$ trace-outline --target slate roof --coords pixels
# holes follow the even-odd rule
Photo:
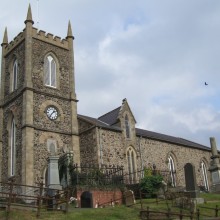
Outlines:
[[[163,141],[175,144],[180,145],[186,146],[199,149],[210,151],[211,149],[208,147],[191,141],[181,138],[167,135],[150,131],[137,128],[136,129],[136,135],[156,140]]]
[[[204,150],[209,151],[212,150],[208,147],[191,141],[181,138],[167,135],[151,131],[142,129],[136,128],[136,135],[142,137],[160,141],[166,142],[178,145],[194,148]],[[78,115],[78,118],[82,119],[95,125],[96,126],[111,130],[118,131],[122,131],[120,127],[116,126],[112,126],[111,123],[113,123],[113,124],[117,121],[117,117],[116,116],[120,109],[121,108],[118,108],[114,110],[98,118],[98,119],[87,116],[82,115]],[[110,124],[106,123],[109,122],[110,122]]]
[[[82,119],[90,123],[95,125],[96,126],[108,129],[117,131],[121,131],[121,128],[116,126],[111,126],[108,124],[98,119],[91,117],[83,115],[78,114],[78,118]]]
[[[110,125],[112,125],[116,123],[117,121],[117,120],[119,113],[121,107],[119,107],[99,117],[98,120],[100,120]]]

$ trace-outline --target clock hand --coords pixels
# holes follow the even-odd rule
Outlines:
[[[55,111],[54,109],[53,111],[50,115],[49,117],[51,117],[51,116]]]

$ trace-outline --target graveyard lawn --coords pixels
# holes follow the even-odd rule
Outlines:
[[[85,208],[81,209],[77,208],[70,208],[71,210],[68,214],[64,214],[61,212],[53,211],[47,212],[43,210],[39,219],[48,220],[69,220],[73,219],[82,220],[93,220],[91,219],[100,220],[117,220],[121,219],[136,220],[140,220],[139,216],[141,208],[140,200],[137,200],[137,203],[135,205],[127,207],[124,205],[119,205],[114,207],[98,208],[97,209]],[[220,208],[220,194],[213,194],[205,193],[199,195],[205,199],[205,204],[197,205],[200,210],[201,216],[200,220],[204,219],[202,215],[214,216],[215,211],[214,210],[202,208],[203,207],[215,208],[218,204]],[[146,209],[148,205],[151,210],[166,211],[169,206],[172,212],[178,212],[181,210],[177,207],[173,207],[171,201],[162,200],[157,204],[155,199],[142,199],[143,205],[143,209]],[[36,212],[26,211],[18,211],[13,210],[10,214],[10,219],[17,220],[33,220],[37,219],[36,216]],[[5,211],[0,210],[0,219],[6,219]],[[184,213],[190,213],[186,209],[182,209]],[[220,210],[218,215],[220,217]]]
[[[134,220],[140,220],[139,216],[140,206],[127,207],[123,205],[121,205],[116,207],[96,208],[98,209],[92,208],[84,208],[80,209],[76,208],[65,214],[61,212],[53,211],[46,212],[42,212],[39,219],[48,220],[69,220],[73,219],[82,220],[117,220],[121,219]],[[37,220],[36,216],[36,212],[15,210],[17,211],[11,211],[9,219],[12,220]],[[5,212],[1,211],[0,212],[0,219],[6,219],[6,217]]]

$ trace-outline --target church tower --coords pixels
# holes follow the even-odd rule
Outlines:
[[[13,176],[17,182],[29,185],[34,185],[42,176],[44,179],[47,168],[47,158],[51,155],[61,155],[65,152],[69,151],[73,152],[73,157],[74,163],[80,163],[78,127],[77,118],[77,101],[75,91],[73,38],[71,25],[69,21],[66,40],[61,38],[37,29],[33,27],[32,14],[30,4],[25,22],[25,29],[15,37],[13,41],[8,44],[7,28],[5,30],[2,47],[1,82],[0,105],[0,164],[1,180],[4,181]]]

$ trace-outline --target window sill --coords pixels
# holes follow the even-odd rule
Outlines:
[[[45,85],[45,87],[56,90],[58,90],[58,88],[53,86],[47,85]]]

